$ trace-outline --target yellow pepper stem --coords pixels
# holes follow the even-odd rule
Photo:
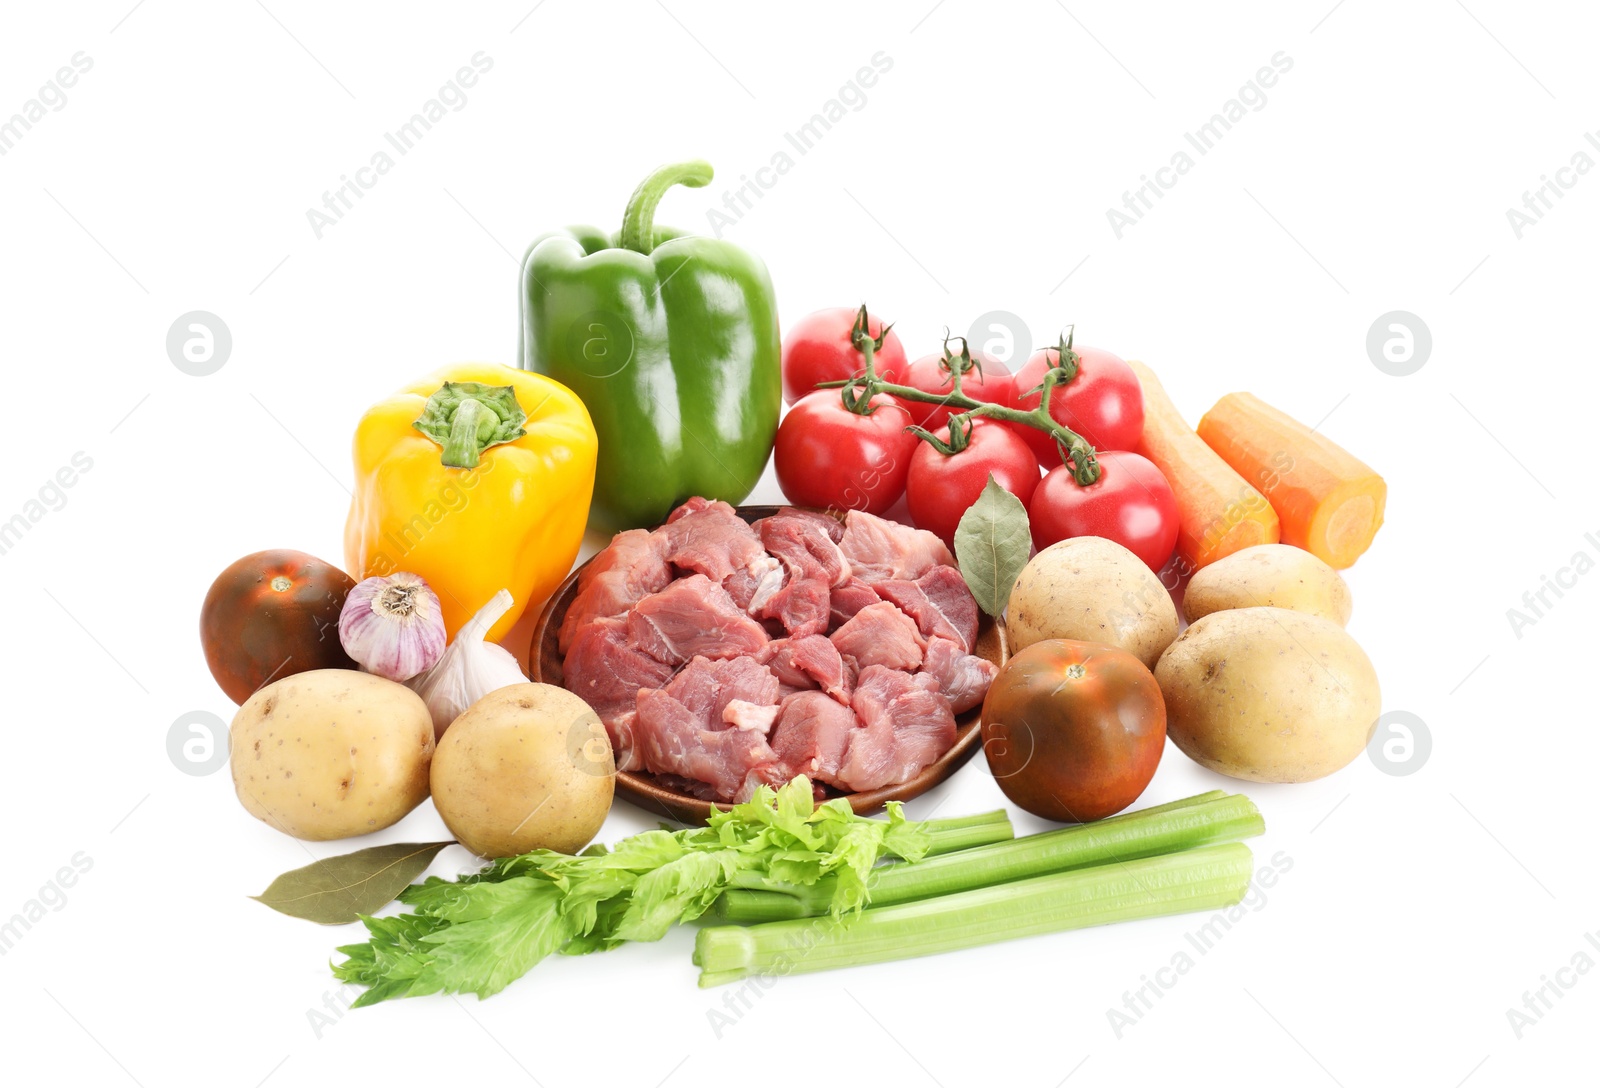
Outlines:
[[[492,446],[514,441],[527,433],[522,426],[527,417],[511,386],[489,386],[482,382],[447,382],[427,400],[422,416],[412,423],[414,427],[442,446],[441,463],[447,467],[469,469],[476,467],[484,451]]]

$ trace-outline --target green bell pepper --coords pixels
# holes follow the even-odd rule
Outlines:
[[[610,531],[659,524],[677,503],[696,495],[738,503],[750,493],[766,465],[777,429],[781,396],[779,327],[773,289],[763,262],[730,243],[653,226],[656,205],[673,185],[704,187],[713,175],[708,163],[694,161],[659,168],[634,191],[615,239],[591,227],[576,227],[537,238],[524,257],[521,281],[521,365],[569,386],[587,406],[600,441],[590,524]]]

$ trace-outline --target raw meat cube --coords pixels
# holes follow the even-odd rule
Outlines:
[[[822,577],[830,586],[847,582],[851,575],[850,565],[840,548],[823,523],[834,520],[821,515],[779,514],[760,520],[755,527],[766,550],[782,562],[791,577]]]
[[[839,773],[852,735],[859,727],[859,720],[851,708],[815,691],[805,691],[784,699],[778,720],[769,741],[782,767],[785,782],[797,774],[804,774],[816,781],[840,787]]]
[[[759,658],[783,685],[792,689],[818,688],[841,703],[849,704],[849,692],[843,659],[834,643],[825,635],[813,635],[808,637],[773,640]]]
[[[667,561],[682,569],[699,573],[719,584],[737,570],[744,569],[764,554],[762,544],[753,530],[726,502],[711,502],[691,510],[692,501],[674,511],[666,525],[654,532],[665,540],[664,554]]]
[[[820,577],[791,578],[759,608],[752,612],[757,618],[775,620],[781,625],[785,633],[794,639],[823,634],[829,626],[831,597],[828,583]]]
[[[665,589],[641,600],[627,616],[628,645],[674,666],[698,656],[714,658],[732,658],[759,651],[770,640],[764,628],[737,608],[726,590],[702,574],[676,580]]]
[[[979,623],[979,608],[962,575],[955,567],[935,566],[915,581],[892,579],[877,583],[873,588],[880,597],[895,604],[916,622],[921,634],[929,638],[937,636],[955,640],[970,654],[976,642]]]
[[[832,588],[830,598],[830,623],[835,626],[841,625],[864,608],[877,603],[882,600],[871,585],[857,577],[853,576],[846,584]]]
[[[876,665],[862,669],[851,706],[864,725],[852,734],[839,778],[850,790],[864,791],[904,782],[941,757],[955,743],[956,727],[950,704],[937,690],[937,681],[926,675],[916,675]]]
[[[918,630],[916,623],[891,602],[881,602],[863,609],[832,634],[830,638],[841,654],[853,657],[862,668],[878,665],[894,669],[915,670],[922,665],[925,642]]]
[[[645,690],[638,692],[638,710],[633,729],[635,746],[641,751],[644,766],[653,773],[679,775],[709,784],[719,800],[730,801],[749,795],[759,777],[754,774],[758,768],[775,763],[777,757],[760,732],[736,728],[707,729],[705,721],[664,690]]]
[[[646,530],[636,529],[618,534],[611,543],[584,566],[579,576],[578,591],[563,620],[559,633],[559,648],[563,654],[568,651],[580,627],[595,619],[622,615],[642,598],[666,587],[673,575],[665,556],[665,542]]]
[[[871,584],[891,579],[915,580],[937,565],[955,566],[955,560],[943,542],[932,533],[893,522],[859,511],[852,511],[847,515],[845,530],[839,545],[855,576]]]
[[[771,597],[783,586],[784,572],[781,562],[769,555],[763,554],[747,566],[729,575],[722,583],[737,607],[752,615],[760,611]]]
[[[630,647],[627,638],[627,622],[617,617],[593,621],[580,629],[564,662],[564,686],[587,702],[596,712],[607,727],[619,770],[637,770],[640,766],[632,741],[630,727],[639,689],[660,687],[672,676],[672,666]]]
[[[737,701],[756,707],[777,706],[780,695],[780,679],[759,661],[759,656],[714,660],[696,656],[664,688],[699,718],[707,729],[721,729],[728,721],[726,710],[730,703]]]
[[[941,694],[950,702],[953,713],[961,714],[982,703],[998,669],[992,662],[968,653],[959,645],[950,639],[935,637],[929,640],[925,653],[922,673],[937,680]]]
[[[779,510],[779,516],[791,516],[814,520],[828,535],[834,543],[838,543],[842,537],[844,530],[843,521],[825,512],[791,507],[784,507]]]

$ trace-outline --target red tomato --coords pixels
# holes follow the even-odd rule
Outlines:
[[[973,367],[962,374],[962,392],[973,400],[1010,406],[1012,393],[1012,377],[1004,363],[983,353],[973,352],[970,357]],[[953,392],[953,381],[949,363],[942,352],[924,356],[911,363],[898,383],[940,396],[947,396]],[[950,416],[961,409],[897,398],[910,415],[913,422],[930,430],[936,430],[948,424]]]
[[[1142,390],[1136,375],[1122,359],[1106,351],[1091,347],[1074,347],[1079,357],[1079,369],[1072,381],[1051,390],[1051,417],[1084,437],[1097,450],[1128,450],[1136,447],[1142,432],[1144,415]],[[1040,392],[1027,393],[1040,387],[1045,373],[1059,364],[1059,349],[1052,347],[1036,351],[1014,377],[1016,395],[1013,406],[1025,412],[1039,406]],[[1016,429],[1034,450],[1044,468],[1050,470],[1063,462],[1052,438],[1040,429],[1016,425]]]
[[[839,390],[820,390],[803,397],[784,417],[775,439],[774,458],[776,476],[785,496],[797,506],[883,513],[903,495],[911,459],[919,440],[905,431],[910,418],[892,398],[882,393],[873,399],[871,413],[861,416],[844,408]]]
[[[863,372],[863,356],[850,340],[859,308],[839,307],[816,311],[799,320],[782,339],[781,370],[785,403],[792,405],[814,390],[818,383],[858,376]],[[880,379],[898,383],[906,370],[906,355],[898,336],[891,330],[874,357],[874,369]],[[882,321],[868,314],[867,333],[875,338],[882,332]]]
[[[1033,494],[1029,509],[1030,525],[1035,547],[1041,550],[1059,540],[1082,536],[1099,536],[1127,547],[1154,571],[1160,571],[1174,551],[1179,527],[1177,501],[1169,484],[1157,467],[1143,456],[1129,452],[1110,451],[1097,453],[1102,475],[1092,486],[1078,486],[1069,466],[1061,465],[1047,473]]]
[[[908,508],[915,524],[940,536],[949,545],[962,516],[978,498],[991,475],[1026,506],[1040,481],[1038,463],[1025,443],[1003,424],[976,418],[967,448],[949,456],[922,440],[912,456],[906,487]],[[949,441],[948,427],[937,432],[938,438]]]

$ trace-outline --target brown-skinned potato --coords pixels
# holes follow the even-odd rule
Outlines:
[[[440,740],[430,774],[435,807],[461,844],[483,857],[507,857],[542,848],[573,854],[592,841],[608,814],[614,793],[615,767],[610,742],[597,714],[579,696],[553,685],[527,683],[508,686],[489,693],[456,718]]]
[[[1344,627],[1352,614],[1352,599],[1348,585],[1336,570],[1312,554],[1294,546],[1282,544],[1264,544],[1242,549],[1196,572],[1188,584],[1183,600],[1183,612],[1191,623],[1217,611],[1258,606],[1285,608],[1323,617]]]
[[[1365,747],[1382,707],[1377,673],[1361,648],[1339,625],[1320,617],[1280,608],[1254,607],[1211,613],[1189,627],[1163,654],[1154,671],[1166,704],[1168,737],[1196,762],[1225,775],[1258,782],[1303,782],[1323,777],[1349,764]]]
[[[1150,668],[1178,633],[1177,608],[1157,576],[1133,552],[1119,544],[1099,537],[1076,537],[1050,545],[1033,557],[1017,580],[1007,606],[1007,628],[1014,652],[1045,639],[1066,639],[1110,645],[1129,652]]]
[[[405,685],[354,670],[326,669],[299,673],[263,687],[241,705],[230,728],[230,758],[236,790],[244,808],[268,824],[302,840],[327,840],[365,834],[391,826],[428,796],[429,764],[434,752],[432,719],[423,700]]]

